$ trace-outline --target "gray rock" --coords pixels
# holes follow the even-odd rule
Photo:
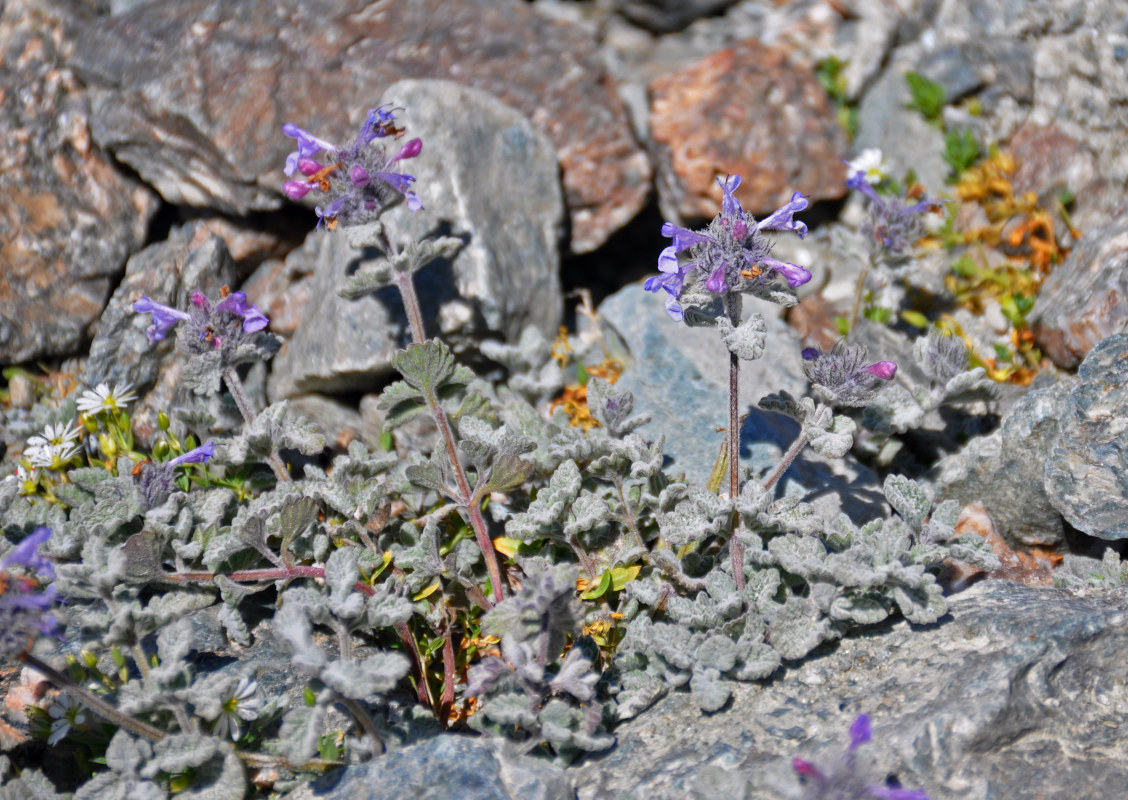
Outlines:
[[[1074,527],[1090,535],[1107,540],[1128,539],[1128,437],[1124,436],[1128,415],[1128,334],[1121,334],[1104,340],[1088,354],[1079,371],[1079,381],[1071,391],[1072,409],[1062,417],[1060,434],[1045,464],[1045,487],[1051,502]]]
[[[101,18],[84,31],[72,64],[92,88],[94,140],[132,167],[170,202],[240,213],[281,207],[282,162],[294,143],[280,132],[283,124],[290,121],[331,142],[349,142],[386,86],[405,78],[441,78],[489,91],[529,117],[558,147],[570,217],[572,250],[590,252],[633,217],[646,202],[651,174],[649,162],[632,135],[627,115],[607,76],[592,34],[581,27],[543,17],[521,0],[395,0],[377,7],[358,0],[259,0],[237,3],[185,0],[175,3],[146,3],[125,14]],[[474,120],[463,110],[445,119],[453,138]],[[404,118],[411,129],[413,107]]]
[[[674,460],[668,469],[671,474],[684,473],[691,482],[705,483],[722,445],[728,409],[728,353],[715,328],[690,328],[667,318],[661,298],[633,284],[603,301],[597,310],[612,339],[620,341],[626,368],[615,388],[633,392],[636,412],[650,413],[653,419],[639,431],[651,440],[665,435],[665,453]],[[780,319],[777,306],[746,299],[745,314],[759,309],[768,324],[768,342],[762,359],[742,362],[740,392],[741,414],[749,414],[741,430],[741,463],[761,477],[774,468],[798,434],[798,424],[781,415],[760,410],[756,404],[763,395],[782,390],[799,397],[808,386],[801,365],[801,346],[792,330]],[[831,519],[841,511],[862,522],[886,514],[879,483],[871,471],[850,458],[830,462],[807,448],[785,474],[776,491],[781,495],[799,495],[814,502],[819,514]]]
[[[1109,336],[1128,330],[1128,219],[1120,218],[1100,228],[1087,232],[1061,265],[1056,266],[1041,288],[1033,310],[1029,317],[1038,342],[1053,362],[1067,369],[1075,367],[1094,345]]]
[[[860,712],[872,717],[873,740],[856,751],[875,785],[894,775],[905,788],[926,790],[931,800],[1016,800],[1033,797],[1102,799],[1121,796],[1128,774],[1128,746],[1120,732],[1128,721],[1125,682],[1128,677],[1128,596],[1080,597],[1056,589],[1037,589],[991,580],[952,599],[951,615],[943,624],[920,628],[902,621],[883,631],[850,637],[763,685],[736,685],[731,705],[714,715],[701,715],[688,693],[673,693],[615,730],[618,746],[598,760],[572,768],[579,800],[644,796],[650,800],[732,797],[760,800],[811,796],[800,791],[790,761],[797,756],[825,766],[846,749],[848,727]]]
[[[425,209],[412,213],[402,204],[383,217],[393,241],[400,243],[438,231],[465,237],[466,244],[451,262],[437,261],[416,275],[416,289],[421,298],[427,330],[461,349],[490,331],[515,341],[526,324],[533,323],[551,340],[562,315],[558,242],[564,215],[553,146],[527,119],[489,94],[445,81],[403,81],[387,89],[383,100],[411,109],[411,133],[420,136],[432,158],[420,158],[410,165]],[[388,288],[354,301],[338,296],[337,291],[364,259],[379,256],[376,249],[362,254],[350,247],[343,233],[314,232],[286,261],[290,271],[314,273],[298,330],[275,360],[269,394],[276,399],[310,391],[335,392],[371,387],[373,380],[389,373],[391,355],[405,344],[406,321],[397,289]]]
[[[158,203],[154,193],[117,171],[111,159],[91,142],[89,100],[64,64],[76,41],[67,26],[89,22],[89,10],[79,4],[49,0],[19,0],[5,3],[0,13],[0,166],[0,363],[17,363],[44,357],[74,355],[87,338],[89,325],[97,319],[128,255],[140,247]]]
[[[970,441],[965,449],[942,460],[927,476],[935,489],[936,501],[955,499],[962,505],[981,501],[994,522],[999,533],[1011,546],[1060,544],[1063,538],[1064,528],[1061,516],[1043,487],[1043,477],[1046,461],[1061,429],[1062,422],[1071,411],[1070,386],[1075,382],[1071,380],[1029,393],[1016,404],[994,433]]]
[[[520,755],[507,743],[495,739],[453,735],[442,735],[389,753],[371,762],[333,772],[286,795],[293,800],[385,800],[389,795],[417,800],[571,800],[574,796],[571,782],[562,769],[547,761]]]
[[[662,33],[680,30],[699,18],[722,11],[726,7],[734,4],[737,0],[612,0],[611,4],[618,12],[635,24],[652,31]]]
[[[310,417],[321,431],[328,447],[346,451],[351,440],[359,440],[371,448],[377,447],[381,430],[380,426],[372,424],[354,409],[321,395],[304,395],[292,399],[288,406],[293,412]]]

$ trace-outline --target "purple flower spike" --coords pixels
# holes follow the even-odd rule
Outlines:
[[[190,320],[189,314],[153,301],[148,296],[143,296],[131,306],[135,312],[151,314],[153,322],[147,329],[147,335],[150,345],[166,338],[168,332],[179,322]]]
[[[240,291],[232,293],[217,304],[216,311],[233,313],[243,317],[244,321],[242,326],[245,333],[254,333],[267,327],[269,320],[265,315],[256,305],[248,303],[246,294]]]
[[[184,464],[199,463],[204,462],[213,457],[215,452],[214,443],[210,440],[201,446],[179,456],[167,462],[169,467],[177,467]]]
[[[298,168],[299,160],[303,158],[310,158],[324,151],[336,149],[333,145],[320,139],[291,123],[286,123],[282,129],[284,134],[297,140],[298,151],[290,153],[287,157],[284,172],[287,176],[292,176]]]
[[[314,185],[307,182],[294,180],[296,181],[288,181],[283,184],[283,193],[291,200],[297,201],[305,197],[312,189]]]
[[[871,365],[865,368],[868,372],[883,380],[890,380],[895,376],[897,369],[897,363],[890,361],[882,361]]]

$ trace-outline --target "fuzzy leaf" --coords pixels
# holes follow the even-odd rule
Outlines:
[[[694,656],[698,664],[702,667],[726,672],[735,666],[737,659],[737,649],[735,643],[725,635],[715,634],[708,637],[695,651]]]
[[[836,598],[830,607],[830,615],[833,619],[850,621],[862,625],[871,625],[881,622],[889,616],[889,612],[883,603],[873,597],[857,596],[844,596]]]
[[[824,430],[814,426],[809,426],[805,428],[810,438],[810,446],[818,453],[828,459],[836,459],[844,457],[849,451],[853,444],[853,439],[857,429],[856,423],[849,417],[842,415],[834,416],[829,428]]]
[[[901,475],[891,474],[885,480],[883,487],[883,493],[890,504],[894,509],[910,527],[914,531],[919,531],[928,512],[931,507],[931,502],[923,489],[914,481]]]
[[[761,314],[753,312],[739,326],[734,328],[730,320],[725,316],[720,317],[717,322],[722,339],[729,352],[735,354],[741,359],[750,361],[760,358],[763,352],[766,341],[767,326]]]
[[[379,409],[386,413],[383,429],[387,431],[391,431],[420,415],[427,410],[426,400],[422,393],[405,381],[398,381],[386,387],[380,395],[377,405]]]
[[[222,356],[218,350],[195,355],[185,364],[180,373],[180,382],[198,395],[205,396],[211,396],[216,394],[220,391],[223,369]]]
[[[382,651],[370,655],[362,661],[344,660],[336,660],[327,665],[320,673],[321,680],[343,696],[358,700],[371,698],[375,695],[390,691],[410,670],[410,663],[407,657],[400,653]]]
[[[893,591],[893,598],[897,603],[903,615],[911,622],[919,624],[927,624],[935,622],[948,611],[947,604],[940,587],[933,581],[925,584],[922,588],[911,588],[904,586],[894,586]]]
[[[182,772],[190,768],[200,766],[215,756],[220,741],[214,738],[195,734],[174,734],[154,744],[155,762],[162,771],[174,774]]]
[[[442,342],[433,339],[421,344],[417,343],[410,344],[405,350],[398,351],[393,357],[392,365],[404,378],[407,383],[423,396],[436,395],[440,387],[455,375],[455,360],[449,348]]]
[[[300,766],[315,757],[319,751],[319,741],[324,725],[326,705],[319,703],[313,707],[301,706],[290,709],[284,716],[276,746],[281,755],[294,764]]]
[[[822,618],[815,604],[811,601],[791,596],[783,606],[776,611],[769,625],[768,640],[784,659],[796,660],[804,657],[829,637],[827,620]]]
[[[691,695],[703,712],[710,713],[720,710],[728,701],[731,695],[731,685],[722,679],[718,669],[694,669],[690,681]]]

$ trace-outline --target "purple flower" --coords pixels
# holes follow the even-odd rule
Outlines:
[[[232,313],[243,317],[242,327],[245,332],[250,333],[257,332],[267,327],[269,320],[256,305],[248,303],[245,292],[238,291],[230,294],[219,302],[215,307],[216,311]]]
[[[850,727],[850,743],[847,751],[833,763],[821,767],[801,758],[794,758],[792,764],[802,783],[804,797],[810,800],[865,800],[872,797],[881,800],[928,800],[926,793],[922,791],[902,789],[899,785],[873,784],[862,775],[857,762],[856,751],[860,745],[872,740],[869,717],[862,713]]]
[[[803,368],[816,394],[831,405],[860,407],[867,405],[877,393],[881,382],[893,378],[897,369],[896,362],[884,361],[868,364],[866,347],[838,340],[828,353],[809,347],[802,351]]]
[[[210,441],[165,463],[170,468],[192,463],[202,463],[213,457],[215,452],[214,443]]]
[[[56,591],[53,585],[43,589],[39,576],[52,581],[54,574],[52,564],[39,554],[38,549],[51,535],[47,527],[38,527],[16,547],[10,550],[0,562],[0,656],[17,657],[28,650],[33,639],[38,634],[52,634],[57,624],[49,612],[56,601]]]
[[[135,312],[152,314],[152,323],[147,330],[147,336],[150,344],[165,339],[168,333],[178,322],[190,320],[189,314],[151,300],[148,296],[143,296],[131,306]]]
[[[411,189],[415,177],[390,169],[397,162],[419,156],[422,150],[422,141],[416,138],[405,143],[390,158],[383,140],[389,137],[398,138],[405,131],[395,125],[395,109],[387,106],[371,109],[352,146],[340,148],[317,138],[289,123],[282,128],[285,133],[298,140],[299,149],[287,158],[285,173],[289,177],[299,173],[306,178],[286,181],[282,188],[287,197],[297,201],[316,189],[327,196],[329,202],[317,205],[318,227],[323,223],[332,230],[338,222],[348,225],[359,224],[376,217],[388,206],[402,197],[412,212],[423,208],[420,199]],[[325,166],[312,158],[324,152],[329,162]]]
[[[770,258],[770,244],[762,234],[766,231],[792,231],[803,237],[807,232],[807,226],[793,217],[808,206],[807,198],[796,191],[788,203],[758,223],[746,213],[734,195],[742,180],[738,174],[716,182],[722,187],[722,206],[720,214],[702,231],[693,231],[666,221],[661,228],[662,235],[673,239],[673,244],[663,249],[658,260],[660,275],[647,280],[643,287],[650,292],[665,291],[669,296],[666,301],[667,313],[678,322],[685,316],[679,300],[686,280],[694,275],[710,293],[722,294],[732,291],[757,293],[767,277],[778,274],[783,277],[792,289],[810,281],[811,273],[800,266]],[[683,253],[688,256],[683,260],[678,256]]]
[[[868,199],[868,214],[860,229],[870,249],[872,258],[884,257],[899,261],[908,256],[913,246],[923,235],[925,231],[921,215],[939,208],[939,201],[925,198],[911,205],[905,198],[878,194],[862,173],[856,173],[847,180],[847,186],[863,193]]]

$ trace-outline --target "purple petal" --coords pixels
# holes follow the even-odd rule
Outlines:
[[[666,299],[665,307],[670,318],[676,322],[681,322],[684,318],[684,313],[682,307],[675,298],[671,296]]]
[[[663,273],[672,274],[682,271],[677,255],[675,246],[671,245],[663,249],[660,254],[658,260],[658,270]]]
[[[741,183],[741,175],[731,175],[726,177],[723,181],[718,177],[715,181],[721,186],[723,195],[722,200],[722,214],[728,216],[743,217],[744,211],[739,201],[735,198],[734,193]]]
[[[812,276],[810,272],[802,267],[788,262],[784,262],[768,257],[766,257],[761,260],[763,266],[779,273],[784,276],[790,286],[794,288],[809,282]]]
[[[157,303],[146,296],[143,296],[131,306],[135,312],[151,314],[153,322],[147,330],[147,336],[150,344],[164,339],[169,331],[180,321],[190,320],[190,315],[177,309]]]
[[[301,158],[309,158],[325,150],[332,150],[335,146],[316,137],[291,123],[286,123],[282,129],[284,134],[297,140],[298,150],[288,155],[284,172],[288,176],[292,176],[297,169]]]
[[[817,359],[820,354],[818,350],[814,348],[806,348],[801,351],[801,355],[803,359],[807,361],[811,361]]]
[[[670,222],[665,222],[661,229],[661,234],[666,237],[674,239],[673,246],[675,252],[681,252],[694,244],[711,240],[709,236],[678,226]]]
[[[50,529],[44,526],[39,526],[28,536],[10,551],[0,563],[0,567],[7,567],[13,564],[20,564],[30,569],[34,569],[43,576],[53,579],[54,573],[52,564],[38,554],[38,547],[47,541],[51,534]]]
[[[854,750],[861,744],[871,741],[872,735],[869,716],[865,714],[860,714],[851,726],[849,730],[850,738],[850,751]]]
[[[399,160],[404,159],[417,157],[420,153],[422,148],[422,143],[420,139],[416,138],[408,142],[400,149],[398,153],[394,156],[384,165],[385,169],[393,163]]]
[[[341,211],[344,205],[344,195],[336,199],[323,209],[319,206],[315,207],[315,213],[319,218],[317,227],[319,228],[324,221],[329,220],[334,220]]]
[[[706,289],[712,292],[720,294],[728,291],[729,287],[725,280],[726,269],[723,265],[714,269],[704,284]]]
[[[415,179],[414,177],[410,175],[388,172],[375,172],[372,177],[377,177],[385,181],[402,194],[406,195]]]
[[[176,467],[183,464],[204,462],[214,456],[215,450],[213,441],[209,441],[200,446],[168,462],[168,467]]]
[[[371,181],[371,177],[368,172],[360,164],[354,164],[350,171],[350,180],[355,187],[360,188],[368,185]]]
[[[323,169],[323,165],[319,162],[310,158],[299,158],[297,164],[297,168],[299,172],[308,177],[316,174]]]
[[[792,762],[793,768],[797,774],[814,779],[821,783],[825,782],[825,777],[821,771],[813,764],[801,758],[795,757]]]
[[[870,796],[879,800],[928,800],[927,794],[923,791],[883,786],[875,786],[873,787],[867,787],[866,791]]]
[[[367,118],[361,132],[360,138],[365,144],[370,143],[373,139],[387,136],[390,128],[394,126],[394,108],[384,111],[391,104],[386,104],[377,108],[369,110]]]
[[[644,284],[644,290],[652,292],[663,290],[676,299],[680,295],[684,281],[684,274],[680,272],[674,273],[663,273],[659,275],[650,277]]]
[[[859,172],[847,180],[847,187],[860,191],[875,202],[879,202],[879,198],[876,192],[864,177],[864,173]]]
[[[807,233],[807,227],[805,223],[793,219],[794,214],[807,208],[809,204],[807,197],[796,191],[789,202],[767,217],[757,223],[757,229],[765,230],[795,231],[802,239]]]
[[[408,209],[413,212],[419,211],[423,208],[423,204],[417,194],[413,192],[406,192],[404,195]]]
[[[267,327],[269,320],[256,305],[248,303],[246,294],[240,291],[231,293],[216,306],[216,311],[222,311],[236,314],[244,318],[243,330],[248,333],[254,333]]]
[[[890,361],[882,361],[869,366],[864,369],[879,378],[886,380],[890,380],[895,376],[897,369],[897,363]]]
[[[301,199],[313,188],[313,184],[302,181],[288,181],[283,184],[282,189],[285,195],[292,200],[296,201]]]

